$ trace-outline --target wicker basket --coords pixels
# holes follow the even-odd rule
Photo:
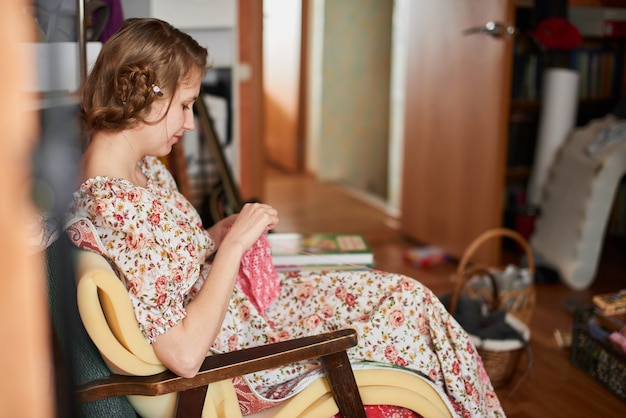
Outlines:
[[[529,323],[534,309],[536,298],[536,292],[534,284],[535,265],[533,252],[525,239],[518,232],[504,228],[494,228],[486,231],[476,238],[465,251],[458,265],[454,279],[465,294],[472,298],[476,298],[486,301],[490,299],[492,304],[498,303],[510,314],[521,320],[525,324]],[[524,288],[508,289],[501,288],[494,294],[493,288],[478,285],[469,280],[485,271],[496,272],[503,270],[499,267],[489,267],[478,265],[468,265],[479,247],[488,240],[506,237],[515,240],[525,252],[527,259],[527,269],[532,282]],[[471,282],[466,284],[467,280]]]
[[[514,315],[507,313],[505,321],[522,336],[523,342],[518,339],[495,340],[485,339],[469,334],[481,357],[487,373],[494,388],[499,388],[507,385],[511,380],[517,368],[521,355],[527,348],[530,338],[530,331],[527,325]],[[497,281],[489,270],[479,267],[473,267],[464,271],[457,281],[450,297],[447,310],[455,317],[458,299],[464,292],[464,288],[468,280],[477,274],[483,274],[489,277],[492,287],[491,308],[497,311],[503,302],[499,296]]]

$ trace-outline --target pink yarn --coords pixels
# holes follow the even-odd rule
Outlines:
[[[240,288],[255,306],[259,312],[263,312],[278,296],[280,292],[280,285],[279,278],[273,265],[269,243],[265,234],[260,236],[256,243],[243,254],[237,280],[237,284]]]

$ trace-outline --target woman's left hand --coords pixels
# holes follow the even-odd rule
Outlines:
[[[233,223],[237,220],[238,214],[233,214],[219,221],[215,224],[208,228],[207,231],[213,239],[217,247],[219,247],[219,245],[228,232]]]
[[[279,223],[278,213],[276,209],[269,205],[260,203],[246,203],[243,207],[236,220],[232,225],[227,234],[222,241],[229,240],[242,244],[245,250],[251,247],[261,234],[265,233],[274,228]]]

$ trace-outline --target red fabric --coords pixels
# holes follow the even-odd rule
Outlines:
[[[245,380],[241,377],[235,377],[232,381],[238,400],[240,410],[243,416],[254,414],[276,405],[276,402],[270,402],[262,400],[253,393]]]
[[[365,410],[367,418],[422,418],[422,416],[410,410],[403,407],[387,405],[365,405]],[[343,414],[339,413],[331,418],[343,418]]]
[[[262,235],[252,247],[244,253],[242,259],[237,281],[239,287],[256,307],[259,312],[263,312],[278,296],[280,292],[280,282],[272,261],[270,247],[266,235]]]
[[[530,34],[543,50],[571,50],[579,46],[582,42],[582,37],[578,29],[565,18],[551,17],[541,21],[534,30],[531,31]]]

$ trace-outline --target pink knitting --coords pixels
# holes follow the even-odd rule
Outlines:
[[[269,243],[265,234],[260,236],[256,243],[248,250],[243,255],[237,280],[237,284],[255,306],[259,312],[263,312],[278,296],[280,292],[280,282],[272,261],[271,253]]]

